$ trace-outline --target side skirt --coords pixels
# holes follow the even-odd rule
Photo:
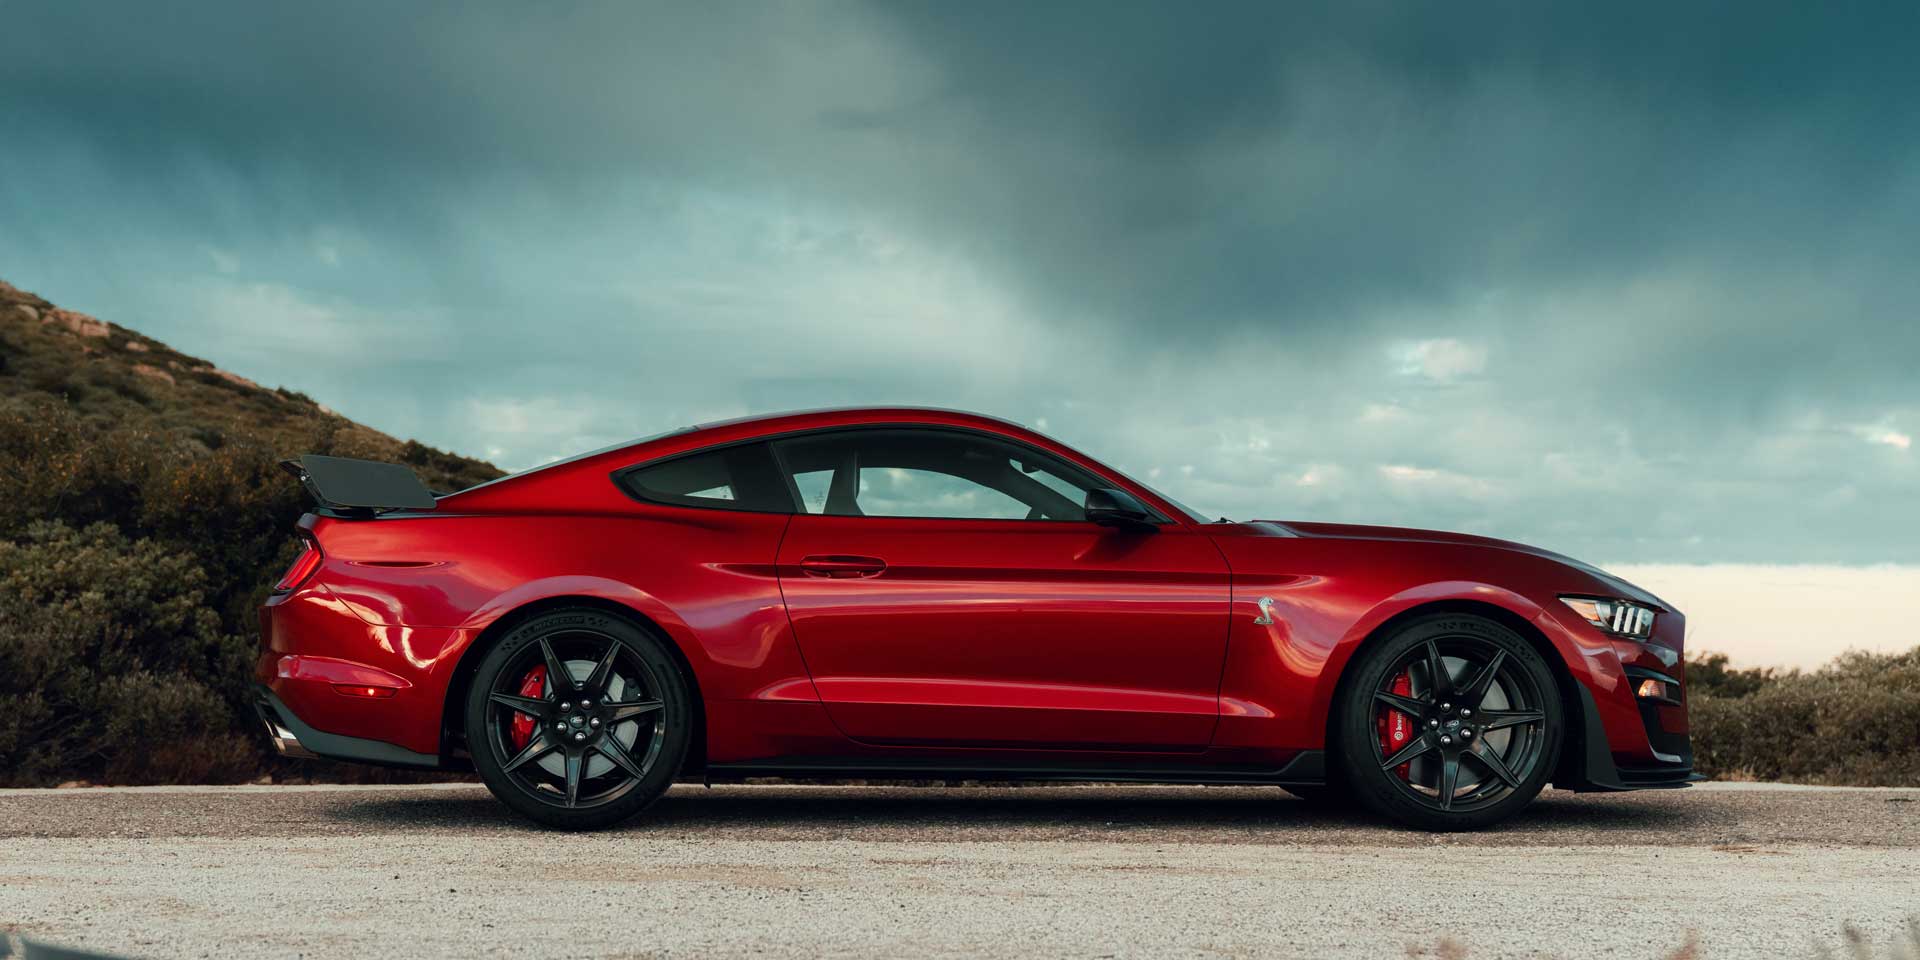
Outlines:
[[[706,782],[732,782],[761,777],[803,780],[974,780],[1021,782],[1101,782],[1155,784],[1315,786],[1325,783],[1325,759],[1322,750],[1300,752],[1281,769],[1153,765],[1118,767],[1110,764],[1088,765],[1057,762],[1026,764],[962,764],[949,759],[919,760],[860,758],[790,758],[709,765],[705,771]]]

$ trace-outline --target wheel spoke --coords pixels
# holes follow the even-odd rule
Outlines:
[[[1521,785],[1519,780],[1495,751],[1481,743],[1465,753],[1472,757],[1510,787],[1517,788]]]
[[[504,772],[512,772],[521,766],[550,752],[559,748],[559,744],[548,740],[543,733],[532,740],[511,759],[507,761],[502,768]]]
[[[1481,712],[1476,718],[1482,731],[1487,732],[1505,728],[1542,723],[1545,718],[1544,712],[1536,710],[1491,710]]]
[[[616,659],[621,647],[618,641],[609,640],[609,645],[606,652],[593,670],[585,684],[586,689],[590,691],[603,691],[612,674]]]
[[[1429,696],[1436,702],[1451,700],[1453,696],[1454,684],[1436,644],[1430,640],[1425,643],[1429,681]]]
[[[1454,796],[1457,789],[1460,767],[1458,756],[1443,756],[1438,786],[1438,802],[1441,810],[1451,810]]]
[[[491,693],[489,699],[493,702],[538,719],[545,718],[551,712],[552,704],[548,700],[501,693]]]
[[[558,657],[547,637],[541,637],[538,641],[547,666],[550,685],[556,696],[576,686],[571,673]]]
[[[574,750],[569,750],[565,758],[565,771],[567,806],[572,807],[577,805],[580,784],[585,756],[584,751]]]
[[[1472,681],[1462,688],[1458,699],[1462,706],[1477,708],[1488,693],[1507,655],[1504,650],[1496,650],[1493,656],[1484,668]]]
[[[596,750],[637,780],[643,778],[645,773],[619,741],[610,735],[601,737],[593,746]]]
[[[1376,699],[1389,705],[1400,712],[1407,714],[1417,720],[1426,713],[1427,704],[1413,698],[1388,691],[1376,691],[1375,695]]]
[[[663,702],[656,700],[644,700],[607,704],[608,723],[615,723],[660,711],[664,706]]]
[[[1381,769],[1386,770],[1391,770],[1433,749],[1434,745],[1429,737],[1421,736],[1410,743],[1382,762]]]

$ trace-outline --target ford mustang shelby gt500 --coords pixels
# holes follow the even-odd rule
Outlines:
[[[439,497],[401,466],[308,455],[286,463],[318,503],[298,524],[305,546],[263,608],[257,711],[282,754],[414,767],[476,770],[499,799],[537,822],[571,829],[610,825],[644,808],[676,780],[727,781],[749,777],[1067,780],[1276,785],[1314,801],[1357,802],[1380,814],[1431,830],[1479,827],[1515,813],[1547,784],[1584,791],[1680,786],[1692,781],[1680,613],[1646,591],[1571,559],[1515,543],[1450,533],[1329,523],[1213,520],[1057,442],[1004,420],[918,408],[802,412],[705,425],[577,457]]]

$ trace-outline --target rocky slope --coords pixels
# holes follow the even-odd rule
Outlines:
[[[215,449],[239,435],[289,456],[305,452],[315,436],[325,437],[329,447],[367,457],[408,462],[436,489],[456,489],[500,475],[490,464],[399,439],[342,417],[305,395],[283,387],[269,388],[123,326],[66,309],[0,280],[0,405],[61,403],[90,425],[147,430],[189,452]]]

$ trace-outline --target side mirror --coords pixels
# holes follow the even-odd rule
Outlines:
[[[1138,499],[1123,490],[1112,488],[1096,488],[1088,491],[1085,498],[1084,511],[1087,520],[1100,525],[1149,533],[1157,529],[1150,512]]]

